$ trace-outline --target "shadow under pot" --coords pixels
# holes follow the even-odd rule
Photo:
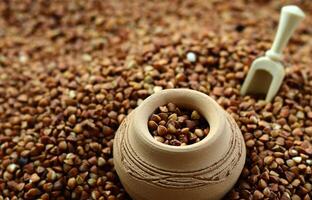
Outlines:
[[[124,187],[130,196],[136,200],[187,200],[191,199],[202,200],[214,200],[221,199],[234,185],[239,177],[245,163],[246,151],[243,137],[237,125],[232,117],[228,114],[210,97],[200,92],[188,89],[169,89],[155,93],[143,101],[122,123],[116,133],[114,144],[114,163],[116,171]],[[147,125],[149,118],[159,106],[162,106],[171,102],[181,107],[196,110],[206,119],[210,126],[209,134],[200,141],[191,145],[179,146],[173,146],[156,141],[150,133]]]

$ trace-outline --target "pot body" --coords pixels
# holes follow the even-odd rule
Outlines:
[[[234,185],[239,177],[245,162],[246,153],[244,140],[238,127],[233,118],[229,115],[210,97],[202,93],[187,89],[169,89],[154,94],[149,97],[126,118],[121,125],[116,133],[114,144],[114,163],[116,171],[124,187],[131,197],[136,200],[170,200],[174,199],[181,200],[187,200],[191,199],[202,200],[214,200],[221,199]],[[181,147],[167,145],[154,140],[147,128],[147,123],[149,116],[153,113],[156,108],[170,102],[172,102],[185,107],[198,110],[206,119],[210,126],[210,133],[201,141],[194,144]]]

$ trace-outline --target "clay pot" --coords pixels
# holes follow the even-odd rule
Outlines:
[[[221,199],[233,186],[239,177],[245,162],[246,153],[244,141],[241,133],[233,118],[224,111],[213,99],[206,95],[197,91],[186,89],[168,89],[156,93],[147,98],[124,120],[116,134],[114,142],[114,160],[115,168],[124,187],[131,197],[136,200],[188,200],[192,199],[201,200],[210,200]],[[197,143],[185,146],[172,146],[158,142],[150,135],[147,125],[148,119],[157,107],[167,104],[167,103],[172,102],[182,107],[191,109],[195,109],[203,115],[210,124],[210,132],[204,139]]]

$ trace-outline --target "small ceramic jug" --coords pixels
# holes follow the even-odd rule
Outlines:
[[[201,200],[212,200],[221,199],[233,186],[239,177],[245,162],[246,153],[244,141],[241,133],[237,125],[231,116],[224,111],[213,99],[206,95],[197,91],[186,89],[169,89],[155,93],[143,101],[122,123],[116,134],[114,142],[114,160],[115,168],[124,187],[131,197],[136,200],[188,200],[192,199]],[[182,107],[197,110],[203,115],[210,125],[210,132],[204,139],[197,143],[184,146],[173,146],[161,143],[155,140],[150,133],[147,126],[149,117],[157,108],[170,102],[174,103]]]

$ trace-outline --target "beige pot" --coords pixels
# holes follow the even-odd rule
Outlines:
[[[124,187],[131,197],[136,200],[188,200],[192,199],[201,200],[210,200],[221,199],[233,186],[239,177],[245,161],[246,153],[244,141],[240,131],[237,125],[231,116],[226,113],[214,100],[205,94],[193,90],[185,89],[168,89],[154,94],[149,97],[126,118],[121,125],[116,134],[114,142],[114,160],[115,168]],[[172,102],[178,105],[197,110],[206,118],[210,125],[210,131],[207,137],[195,144],[184,146],[172,146],[155,141],[149,132],[147,125],[148,118],[154,111],[158,107],[167,103]]]

